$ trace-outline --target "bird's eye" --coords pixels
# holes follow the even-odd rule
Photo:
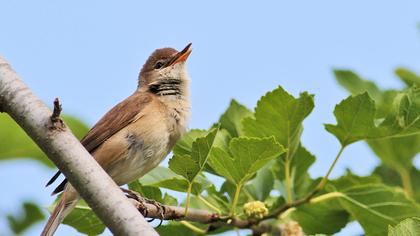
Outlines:
[[[160,61],[159,61],[155,64],[154,69],[159,69],[163,67],[164,63]]]

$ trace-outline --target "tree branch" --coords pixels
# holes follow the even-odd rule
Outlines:
[[[274,225],[270,223],[251,219],[247,220],[241,219],[237,217],[225,216],[205,210],[193,209],[189,208],[186,216],[185,213],[185,208],[176,206],[162,205],[164,209],[163,214],[160,210],[160,208],[153,204],[145,202],[139,201],[135,198],[128,196],[133,205],[146,217],[163,220],[183,220],[192,222],[196,222],[209,225],[207,232],[210,232],[225,226],[229,226],[244,229],[252,229],[255,235],[260,235],[267,232],[275,232],[279,235],[281,235],[281,226],[284,224]]]
[[[0,107],[12,117],[25,131],[60,169],[101,220],[105,223],[115,235],[157,235],[153,228],[146,222],[142,215],[138,213],[137,209],[130,203],[118,187],[67,128],[59,129],[49,129],[59,114],[58,109],[51,118],[51,111],[30,90],[21,80],[4,58],[0,57]],[[59,106],[58,99],[55,107]]]

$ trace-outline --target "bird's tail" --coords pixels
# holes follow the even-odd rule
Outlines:
[[[41,236],[52,236],[57,229],[60,224],[64,219],[73,209],[77,204],[79,200],[79,195],[72,189],[73,191],[69,190],[71,189],[65,189],[68,190],[64,192],[62,197],[58,204],[56,205],[43,230],[41,234]],[[72,188],[70,185],[69,187]]]

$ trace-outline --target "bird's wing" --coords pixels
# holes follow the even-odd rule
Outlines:
[[[82,145],[91,153],[92,153],[103,143],[110,137],[135,120],[136,115],[140,113],[140,112],[152,99],[151,94],[137,92],[132,95],[126,99],[115,106],[100,119],[86,135],[81,141]],[[65,179],[53,192],[53,194],[59,193],[63,190],[67,180]],[[59,170],[49,181],[46,186],[48,186],[54,182],[59,176],[61,172]]]
[[[110,137],[132,122],[135,118],[138,113],[145,107],[145,105],[151,101],[151,97],[150,94],[137,92],[132,95],[114,107],[100,119],[81,141],[82,145],[91,153]]]

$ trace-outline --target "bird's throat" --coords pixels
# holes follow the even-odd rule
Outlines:
[[[159,96],[183,96],[185,92],[184,85],[185,82],[181,80],[177,79],[164,79],[155,82],[149,85],[149,92],[150,92]]]

